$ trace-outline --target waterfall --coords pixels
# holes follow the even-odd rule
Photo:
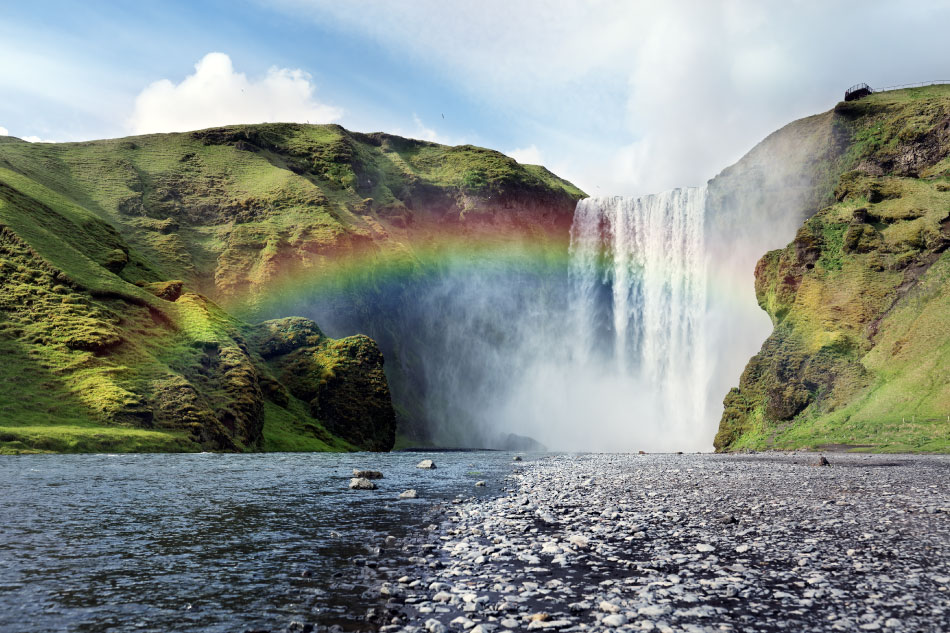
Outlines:
[[[703,231],[706,187],[679,189],[638,198],[588,198],[578,202],[571,231],[569,274],[569,312],[575,336],[573,360],[579,372],[596,363],[607,363],[635,394],[637,411],[629,411],[631,418],[641,415],[662,416],[669,432],[689,432],[690,428],[698,429],[704,415],[708,379],[705,332],[706,296],[706,262]]]
[[[711,243],[704,244],[705,189],[680,189],[641,198],[587,198],[577,204],[565,263],[563,250],[539,267],[533,245],[508,244],[504,260],[460,254],[408,281],[401,279],[374,289],[373,310],[351,312],[372,317],[364,324],[334,325],[335,304],[327,300],[311,302],[310,313],[330,335],[366,331],[401,352],[387,358],[387,367],[402,362],[405,369],[391,384],[420,403],[427,417],[426,424],[436,441],[447,446],[504,448],[503,439],[513,434],[534,438],[555,451],[677,451],[710,450],[722,391],[709,398],[707,359],[706,255]]]

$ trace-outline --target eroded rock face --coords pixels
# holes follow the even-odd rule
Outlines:
[[[153,381],[150,408],[155,413],[154,426],[158,428],[189,431],[195,441],[203,447],[218,450],[241,450],[257,448],[261,442],[264,423],[264,398],[261,386],[261,371],[245,347],[243,340],[239,338],[227,344],[207,344],[195,359],[195,363],[184,367],[181,374],[171,374]]]
[[[295,397],[309,404],[312,415],[323,423],[330,432],[365,450],[386,451],[391,449],[395,440],[395,414],[383,366],[383,356],[375,342],[366,336],[359,335],[336,340],[326,338],[311,320],[293,317],[265,322],[256,327],[256,346],[274,369],[278,380]]]
[[[755,288],[759,304],[775,324],[773,332],[745,368],[737,388],[727,393],[715,445],[718,450],[741,448],[793,448],[819,445],[833,440],[908,450],[941,450],[938,427],[950,395],[945,326],[950,292],[948,247],[950,243],[950,192],[947,159],[950,154],[950,91],[940,89],[927,94],[902,91],[877,94],[858,105],[838,104],[831,123],[843,133],[848,148],[832,171],[835,180],[815,181],[810,199],[817,203],[789,246],[766,253],[755,267]],[[911,414],[925,421],[922,428],[910,429],[900,421]]]
[[[173,302],[179,299],[183,291],[183,282],[179,280],[174,280],[165,282],[156,282],[142,285],[145,289],[159,298]]]
[[[316,323],[308,319],[299,317],[289,317],[261,323],[257,328],[259,333],[257,344],[260,354],[266,359],[286,354],[303,347],[311,347],[319,345],[324,336]]]
[[[383,368],[383,356],[375,342],[366,336],[360,335],[341,339],[334,344],[335,357],[324,369],[324,375],[311,406],[314,416],[323,421],[329,430],[361,447],[377,451],[387,451],[391,449],[395,440],[395,414],[386,377]]]

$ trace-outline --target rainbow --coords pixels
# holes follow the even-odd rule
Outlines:
[[[524,278],[548,279],[566,278],[570,258],[568,229],[535,231],[532,235],[504,230],[460,230],[457,224],[428,232],[420,239],[369,240],[316,253],[303,252],[290,256],[285,255],[268,263],[266,271],[235,285],[236,289],[225,292],[211,291],[217,301],[238,317],[251,321],[290,315],[302,304],[396,287],[448,271],[477,274],[488,273]],[[755,304],[752,270],[707,266],[706,289],[711,304],[749,307]],[[602,262],[604,276],[608,273],[608,263]]]

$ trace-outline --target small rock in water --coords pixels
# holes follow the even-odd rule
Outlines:
[[[549,614],[545,612],[539,612],[530,616],[529,620],[532,622],[541,621],[545,621],[550,618]]]
[[[484,481],[477,481],[475,484],[476,487],[484,487],[486,486],[486,482]]]
[[[384,547],[389,548],[395,547],[397,541],[396,537],[389,535],[384,539]]]
[[[698,552],[705,553],[711,552],[715,550],[715,547],[712,545],[703,543],[695,545]]]
[[[410,489],[400,493],[399,498],[402,499],[414,499],[418,497],[417,491],[414,489]]]
[[[363,478],[372,480],[377,479],[383,479],[383,473],[379,471],[371,470],[365,470],[353,469],[353,478]]]
[[[377,488],[377,487],[373,482],[366,478],[353,478],[350,480],[349,489],[366,490],[373,490]]]
[[[436,467],[435,463],[430,459],[426,459],[419,462],[416,467],[422,469],[435,469]]]
[[[830,462],[822,455],[819,459],[817,463],[818,466],[830,466]]]
[[[515,455],[512,460],[518,462],[523,461],[523,459],[521,456],[517,455]]]

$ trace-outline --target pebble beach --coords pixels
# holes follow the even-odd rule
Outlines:
[[[950,629],[950,463],[948,456],[831,454],[823,466],[815,453],[741,455],[601,455],[549,456],[517,463],[496,496],[456,500],[435,509],[429,528],[395,546],[400,563],[382,568],[376,587],[382,603],[367,614],[367,621],[384,632],[433,633],[462,630],[477,633],[529,630],[574,631],[946,631]]]

